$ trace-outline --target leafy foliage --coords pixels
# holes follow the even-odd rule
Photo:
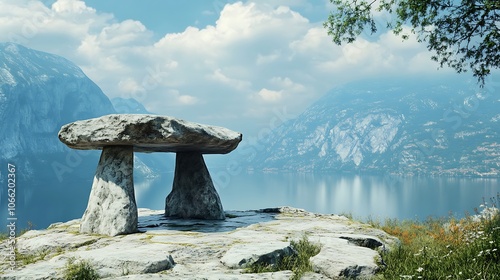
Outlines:
[[[485,78],[490,74],[492,68],[499,68],[500,62],[500,1],[495,0],[354,0],[330,0],[336,8],[329,16],[324,25],[334,42],[339,45],[343,42],[352,43],[367,27],[373,35],[381,25],[377,24],[376,13],[388,13],[393,15],[393,19],[385,22],[385,27],[391,29],[404,40],[408,39],[410,34],[406,32],[403,27],[407,25],[411,27],[410,33],[416,34],[419,42],[426,42],[428,50],[434,52],[432,59],[439,63],[441,67],[446,66],[453,68],[459,73],[466,72],[470,68],[480,84],[484,85]]]

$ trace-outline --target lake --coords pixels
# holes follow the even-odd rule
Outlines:
[[[244,210],[283,206],[290,206],[304,209],[311,212],[330,214],[348,213],[359,219],[365,220],[369,217],[382,220],[389,218],[423,220],[430,216],[440,217],[452,214],[458,217],[463,217],[467,211],[472,214],[475,208],[483,203],[483,198],[489,201],[490,197],[496,197],[500,190],[500,180],[495,178],[458,178],[404,177],[333,174],[289,174],[243,173],[230,177],[218,178],[217,172],[211,172],[225,210]],[[156,180],[146,180],[138,183],[136,187],[137,206],[163,210],[166,195],[170,192],[174,174],[165,174]]]
[[[500,191],[500,179],[490,178],[459,178],[401,177],[342,174],[277,174],[255,173],[251,174],[243,172],[233,176],[214,170],[210,170],[225,210],[245,210],[284,206],[291,206],[318,213],[337,214],[348,213],[358,219],[365,220],[369,217],[383,221],[387,218],[423,220],[430,216],[441,217],[451,214],[462,218],[468,210],[469,214],[485,200],[496,196]],[[17,194],[17,205],[18,229],[26,228],[28,220],[38,229],[46,227],[52,223],[81,217],[86,207],[92,181],[90,177],[87,181],[64,182],[63,188],[60,183],[54,186],[47,182],[40,182],[29,185],[18,185]],[[165,198],[171,189],[174,173],[166,173],[155,179],[135,180],[136,196],[138,207],[157,209],[164,209]],[[2,211],[2,219],[6,221],[6,211]],[[1,195],[3,209],[4,207],[5,196]]]

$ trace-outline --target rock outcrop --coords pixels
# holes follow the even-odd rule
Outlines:
[[[319,254],[311,258],[313,271],[306,274],[302,279],[338,279],[344,277],[363,279],[371,278],[378,269],[379,251],[393,246],[398,241],[384,232],[364,224],[358,223],[341,216],[314,214],[298,209],[285,207],[273,209],[252,211],[226,211],[227,220],[191,220],[165,218],[162,211],[139,209],[139,233],[116,237],[99,236],[79,233],[80,219],[52,225],[46,230],[32,230],[17,238],[17,252],[19,260],[28,255],[32,256],[32,263],[25,264],[21,261],[17,262],[17,267],[11,272],[7,262],[0,263],[1,278],[21,280],[62,279],[65,266],[70,259],[85,260],[93,266],[102,278],[114,279],[290,279],[294,274],[290,271],[281,271],[269,273],[247,273],[245,269],[255,262],[271,263],[281,256],[292,252],[289,240],[299,240],[306,234],[309,241],[320,246]],[[7,255],[8,247],[5,240],[0,246],[0,253]],[[372,249],[362,246],[368,244],[382,244],[378,248]]]
[[[237,147],[242,138],[241,133],[235,132],[226,128],[206,125],[190,122],[167,116],[139,114],[112,114],[96,118],[78,121],[63,126],[59,133],[59,139],[70,148],[85,150],[101,149],[106,146],[134,146],[134,152],[198,152],[202,154],[227,154]]]
[[[81,223],[81,232],[103,234],[112,236],[137,232],[137,213],[133,185],[133,152],[177,152],[175,175],[172,192],[166,197],[165,216],[205,219],[225,219],[223,207],[201,154],[228,153],[237,147],[242,138],[241,134],[225,128],[198,124],[166,116],[126,114],[113,114],[97,118],[74,122],[63,126],[59,133],[59,139],[70,148],[86,150],[91,149],[103,149],[95,176],[89,202]]]

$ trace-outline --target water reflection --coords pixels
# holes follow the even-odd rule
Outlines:
[[[474,208],[481,204],[483,199],[495,196],[500,192],[500,182],[496,179],[444,178],[415,177],[403,178],[388,178],[380,176],[341,175],[323,174],[246,174],[233,178],[226,188],[218,189],[225,209],[243,210],[286,205],[303,208],[309,211],[321,213],[350,213],[356,217],[363,219],[370,217],[383,220],[387,218],[410,219],[424,219],[430,216],[441,217],[451,213],[459,217],[464,216],[466,211],[473,212]]]
[[[497,195],[500,191],[500,179],[448,178],[411,177],[408,178],[337,174],[265,174],[257,173],[251,174],[242,174],[231,177],[229,182],[218,190],[225,210],[249,210],[282,206],[291,206],[319,213],[349,213],[360,219],[373,218],[383,220],[387,218],[410,219],[424,219],[429,216],[446,217],[450,212],[459,217],[463,217],[466,211],[471,212],[482,203],[483,197],[488,199]],[[81,217],[86,208],[92,180],[67,182],[65,189],[45,183],[20,184],[17,208],[20,228],[25,228],[29,220],[39,228],[43,228],[52,223]],[[173,172],[168,172],[155,179],[135,179],[135,190],[138,207],[154,209],[164,209],[165,198],[171,190],[173,179]],[[6,221],[6,211],[2,211],[0,215]],[[4,193],[0,193],[1,201],[6,201]]]

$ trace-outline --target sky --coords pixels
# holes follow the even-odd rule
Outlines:
[[[208,0],[175,1],[171,0],[134,1],[130,0],[51,0],[0,0],[0,41],[16,42],[31,48],[63,56],[76,64],[110,97],[134,98],[152,112],[207,124],[224,126],[251,136],[256,136],[299,114],[329,90],[344,83],[376,77],[413,77],[417,79],[426,75],[448,75],[454,71],[447,69],[438,70],[438,65],[430,60],[431,55],[424,46],[413,39],[404,42],[390,32],[383,32],[373,35],[366,33],[352,44],[337,46],[329,38],[323,24],[332,8],[328,0],[256,0],[250,1]],[[389,14],[378,14],[376,20],[381,23],[390,18]]]

